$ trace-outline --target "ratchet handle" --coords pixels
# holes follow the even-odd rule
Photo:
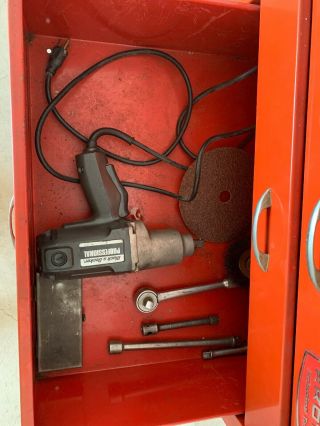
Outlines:
[[[174,298],[186,296],[204,292],[217,289],[224,288],[229,288],[235,286],[232,282],[227,279],[222,281],[213,283],[196,286],[183,288],[164,292],[159,292],[157,295],[158,302]]]

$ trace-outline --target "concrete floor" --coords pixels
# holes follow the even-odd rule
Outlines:
[[[12,164],[11,121],[9,67],[7,24],[7,0],[0,0],[0,43],[1,49],[0,64],[0,179],[0,271],[2,278],[0,282],[0,340],[1,344],[0,357],[0,425],[13,426],[20,426],[19,385],[18,358],[17,319],[14,250],[11,242],[8,225],[8,206],[13,192],[12,171]],[[188,426],[221,426],[225,423],[219,419],[214,419],[203,422],[192,423]]]

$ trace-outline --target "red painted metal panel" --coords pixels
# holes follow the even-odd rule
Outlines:
[[[61,37],[100,41],[119,44],[142,45],[156,47],[171,47],[172,49],[223,54],[234,54],[240,57],[256,57],[257,51],[259,24],[259,6],[251,4],[245,4],[241,1],[205,0],[178,0],[174,1],[152,0],[135,1],[129,0],[109,0],[107,8],[104,0],[87,0],[76,3],[72,0],[59,0],[43,2],[36,0],[25,0],[25,13],[28,30],[32,33]]]
[[[310,382],[308,386],[299,379],[300,371],[302,367],[305,352],[307,351],[314,355],[315,365],[320,368],[319,358],[320,354],[319,322],[320,316],[320,293],[313,283],[309,274],[307,264],[307,240],[309,223],[316,205],[320,198],[320,177],[319,170],[320,148],[319,140],[320,130],[319,118],[320,114],[320,59],[319,55],[320,43],[320,7],[319,2],[313,2],[310,72],[306,148],[304,183],[302,228],[301,235],[299,281],[295,355],[292,409],[292,425],[304,425],[319,424],[320,418],[320,401],[317,397],[320,386],[320,381],[315,381],[315,368],[307,364]],[[316,229],[315,238],[314,260],[317,268],[319,268],[320,244],[319,225]],[[300,413],[301,417],[307,419],[298,423],[297,416],[298,398],[303,407]],[[300,386],[299,399],[296,392]]]
[[[259,243],[262,250],[267,250],[270,254],[270,263],[268,272],[263,272],[254,259],[251,264],[249,327],[245,425],[250,426],[264,425],[281,426],[289,424],[292,377],[292,368],[297,268],[304,147],[304,135],[308,66],[310,19],[310,2],[303,0],[264,0],[261,7],[258,89],[254,189],[254,206],[267,188],[271,188],[272,204],[267,222],[262,220],[259,229]]]
[[[226,245],[207,244],[195,256],[178,265],[164,269],[162,273],[152,270],[131,274],[85,280],[83,288],[83,303],[87,318],[83,326],[83,348],[84,364],[81,371],[110,370],[121,367],[131,367],[125,374],[130,384],[134,373],[144,378],[150,371],[141,365],[151,365],[152,371],[158,371],[153,380],[145,380],[141,400],[147,401],[143,394],[157,395],[156,405],[163,407],[157,413],[153,424],[163,424],[183,420],[216,416],[222,413],[238,413],[244,410],[244,394],[245,358],[236,363],[237,368],[231,368],[230,360],[224,359],[199,369],[199,349],[124,353],[120,356],[109,356],[106,352],[107,339],[114,338],[141,340],[140,326],[141,320],[168,320],[201,315],[212,311],[220,313],[221,324],[216,330],[202,329],[201,334],[219,335],[238,334],[245,338],[247,325],[247,289],[201,295],[164,304],[152,315],[145,318],[136,310],[132,298],[137,288],[148,284],[157,288],[167,288],[219,279],[225,275],[223,260]],[[159,150],[165,149],[164,143],[172,134],[176,117],[184,104],[184,91],[174,69],[152,58],[137,58],[105,69],[93,76],[62,104],[61,111],[66,115],[70,110],[75,112],[70,120],[86,134],[108,121],[111,126],[120,127]],[[81,219],[88,215],[88,207],[79,187],[59,182],[42,169],[34,152],[32,158],[34,213],[34,235],[64,223]],[[196,147],[210,134],[226,129],[238,128],[255,121],[255,78],[223,94],[207,100],[195,111],[186,141]],[[189,73],[197,93],[212,83],[213,77],[221,82],[227,70],[234,75],[250,66],[250,62],[216,55],[191,54],[175,51],[174,55],[181,60]],[[146,223],[151,227],[167,226],[184,230],[176,202],[156,195],[132,190],[129,197],[131,207],[139,207]],[[35,37],[28,47],[30,83],[30,120],[32,130],[44,105],[43,77],[38,70],[45,67],[47,46],[54,41],[49,37]],[[73,155],[83,148],[62,130],[54,120],[50,120],[44,132],[44,147],[47,155],[55,165],[68,174],[74,172]],[[114,45],[72,40],[68,61],[55,80],[57,89],[87,65],[119,49]],[[181,175],[180,171],[173,171],[163,164],[137,170],[117,163],[116,167],[121,179],[134,178],[140,181],[162,186],[174,191],[178,190]],[[74,411],[63,412],[55,409],[55,395],[48,391],[51,381],[37,383],[36,407],[42,406],[42,410],[37,412],[37,423],[52,424],[72,421]],[[140,403],[127,404],[125,399],[118,405],[119,421],[132,417],[139,419],[139,424],[150,425],[150,418]],[[99,397],[98,388],[88,386],[89,379],[81,376],[79,380],[81,392],[86,395],[82,401],[86,410],[96,412],[94,405]],[[113,386],[125,388],[123,375],[104,372],[99,379],[112,398]],[[222,375],[227,383],[226,390],[220,389],[224,403],[207,389],[218,383]],[[127,154],[127,148],[106,139],[105,143],[121,154]],[[189,368],[192,373],[185,386],[186,372],[181,360],[194,359]],[[187,329],[183,334],[186,338],[199,337],[199,329]],[[68,389],[74,382],[60,379],[61,386]],[[185,156],[178,151],[172,158],[185,162]],[[170,333],[170,338],[181,337],[181,331],[177,330]],[[168,105],[168,95],[173,88],[176,95]],[[102,422],[110,422],[111,406]],[[230,115],[236,100],[239,113]],[[176,404],[182,409],[172,412],[172,404]],[[171,400],[167,399],[168,385],[170,389]],[[192,394],[197,387],[198,399]],[[151,411],[156,408],[147,400]],[[114,385],[114,377],[122,378]],[[141,154],[132,150],[132,155],[141,156]],[[64,403],[69,405],[69,393]],[[160,123],[167,124],[159,131]],[[161,334],[154,339],[163,339]],[[225,109],[219,108],[223,102]],[[171,361],[181,361],[172,365]],[[237,144],[239,139],[230,143]],[[141,366],[134,370],[132,366]]]
[[[223,260],[226,244],[208,244],[181,264],[160,270],[147,270],[138,273],[88,279],[83,282],[83,302],[86,314],[86,321],[83,325],[84,343],[84,371],[120,367],[198,357],[199,349],[126,353],[120,356],[107,357],[105,347],[107,338],[140,339],[141,335],[139,324],[143,320],[174,320],[208,314],[212,309],[221,315],[220,326],[212,332],[221,335],[237,333],[246,338],[248,289],[237,289],[198,295],[188,299],[177,299],[162,305],[151,315],[144,318],[133,303],[133,295],[139,287],[168,288],[210,282],[220,279],[226,275]],[[72,114],[70,121],[86,135],[107,123],[110,127],[120,128],[158,151],[163,151],[173,135],[176,120],[184,105],[185,99],[184,86],[173,67],[155,58],[138,57],[120,61],[103,69],[88,79],[61,104],[60,111],[66,116]],[[250,125],[255,119],[255,77],[228,91],[207,99],[194,109],[193,117],[185,139],[195,150],[209,135]],[[89,215],[88,206],[81,189],[78,185],[61,182],[47,173],[40,164],[32,146],[34,235],[69,222],[81,220]],[[181,51],[172,53],[181,61],[190,75],[196,94],[214,82],[224,80],[227,68],[230,76],[250,67],[250,62],[215,55],[189,54]],[[139,208],[144,221],[150,228],[170,227],[186,231],[180,216],[177,202],[155,194],[129,189],[129,208]],[[68,135],[55,120],[51,118],[45,127],[43,135],[43,146],[47,157],[53,165],[66,174],[75,174],[74,155],[83,149],[83,144]],[[32,134],[41,111],[45,105],[43,89],[45,76],[39,70],[44,70],[47,58],[46,47],[51,46],[54,40],[41,37],[33,39],[28,49],[30,84],[30,121]],[[68,59],[55,80],[54,90],[58,90],[85,67],[118,50],[119,46],[92,42],[72,41]],[[140,168],[114,163],[121,179],[136,181],[166,188],[178,193],[182,172],[163,164]],[[122,155],[128,155],[128,146],[105,137],[102,145]],[[187,164],[186,156],[178,149],[172,158]],[[190,327],[183,335],[196,338],[200,330]],[[130,156],[134,158],[147,158],[144,154],[130,148]],[[231,145],[240,142],[239,138],[232,141],[223,141],[220,145]],[[173,338],[181,336],[181,330],[175,330],[169,335]],[[237,114],[229,114],[236,104]],[[155,339],[163,339],[160,333]]]
[[[97,426],[120,426],[124,425],[139,426],[169,425],[188,422],[211,417],[215,417],[233,412],[240,412],[243,408],[243,401],[239,401],[239,395],[243,392],[245,375],[239,376],[239,369],[245,369],[245,357],[224,359],[214,363],[195,360],[137,367],[89,373],[40,381],[37,386],[36,424],[50,426],[88,425]]]
[[[225,276],[223,258],[226,246],[209,244],[182,264],[159,271],[150,271],[110,278],[98,278],[85,281],[83,294],[86,319],[84,326],[84,374],[70,376],[71,372],[55,373],[60,377],[36,379],[32,361],[33,335],[33,294],[34,236],[46,229],[86,217],[90,212],[79,187],[55,180],[40,167],[33,148],[34,126],[45,103],[43,83],[47,47],[53,46],[57,39],[48,36],[47,28],[54,24],[54,36],[72,36],[69,58],[55,78],[54,90],[58,90],[83,68],[104,56],[124,48],[99,33],[104,27],[99,22],[100,16],[86,13],[85,5],[92,7],[93,2],[83,2],[83,8],[69,1],[61,3],[50,1],[44,3],[27,0],[23,2],[27,24],[27,62],[25,67],[22,28],[21,1],[13,0],[10,4],[11,19],[13,96],[16,200],[16,221],[19,309],[22,410],[24,425],[32,425],[35,408],[37,425],[66,424],[116,424],[116,413],[124,424],[129,424],[129,419],[136,419],[137,425],[163,424],[216,416],[242,413],[244,409],[245,357],[221,359],[206,363],[199,359],[200,350],[189,350],[123,354],[117,358],[106,354],[106,341],[112,337],[138,339],[141,317],[135,309],[132,300],[134,290],[147,282],[161,288],[214,280]],[[162,2],[164,13],[171,4],[172,12],[161,21],[158,14],[159,2],[142,2],[148,16],[142,38],[135,36],[130,21],[140,17],[133,1],[129,2],[135,12],[130,15],[124,14],[129,35],[122,39],[133,45],[150,44],[169,49],[178,48],[171,53],[181,61],[189,73],[196,93],[209,86],[239,73],[255,64],[258,26],[258,8],[251,5],[231,8],[232,2],[199,1]],[[149,58],[132,58],[113,65],[92,76],[61,103],[60,110],[86,134],[103,124],[119,127],[159,150],[174,133],[175,121],[185,102],[185,95],[178,75],[168,64]],[[251,79],[205,100],[202,105],[196,106],[186,141],[196,148],[210,134],[250,125],[255,119],[255,80]],[[236,289],[171,303],[159,308],[156,319],[174,319],[216,311],[221,315],[221,324],[213,333],[217,335],[237,333],[245,338],[247,325],[247,289]],[[156,195],[130,191],[130,206],[140,208],[147,224],[151,227],[172,226],[184,231],[175,201],[162,199]],[[72,157],[83,148],[51,118],[44,131],[44,149],[50,161],[66,173],[75,173]],[[160,184],[177,191],[181,176],[178,171],[171,172],[165,164],[136,170],[117,164],[117,170],[122,178],[129,176],[148,183]],[[169,23],[177,28],[181,9],[188,19],[179,25],[192,25],[190,38],[183,33],[178,41],[165,27]],[[160,21],[165,31],[158,43],[150,42],[148,28],[159,28]],[[127,148],[107,139],[103,143],[127,155]],[[208,15],[216,18],[218,9],[230,5],[231,11],[211,22]],[[108,16],[114,13],[114,21],[118,22],[118,9],[111,6],[122,2],[114,2],[108,9]],[[198,331],[185,330],[185,337],[198,337]],[[65,19],[56,21],[44,12],[49,11]],[[221,40],[208,37],[220,28]],[[173,156],[176,160],[187,161],[181,152]],[[229,46],[230,36],[237,39]],[[238,138],[226,144],[238,144]],[[210,329],[203,329],[201,335],[209,333]],[[76,40],[82,34],[87,40]],[[240,33],[239,21],[244,16]],[[37,389],[33,401],[33,385]],[[37,24],[37,18],[46,19]],[[179,335],[172,331],[171,338]],[[196,46],[197,52],[189,52]],[[132,150],[132,155],[141,155]]]
[[[19,354],[21,401],[21,421],[24,426],[33,425],[34,414],[33,409],[33,359],[33,349],[32,296],[31,277],[33,269],[30,254],[33,245],[32,240],[32,216],[30,206],[32,202],[32,193],[26,190],[30,185],[31,180],[30,159],[30,143],[28,131],[27,94],[27,70],[25,66],[25,58],[23,24],[22,4],[21,0],[11,0],[9,4],[9,25],[10,47],[11,79],[12,131],[13,139],[14,181],[15,213],[16,263],[18,314]]]

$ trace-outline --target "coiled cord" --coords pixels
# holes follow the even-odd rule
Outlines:
[[[251,140],[251,135],[254,130],[254,126],[247,127],[242,129],[213,136],[206,140],[200,149],[197,155],[188,148],[182,140],[190,120],[193,106],[202,99],[210,94],[235,84],[249,77],[257,71],[257,67],[252,68],[234,78],[208,88],[193,98],[192,86],[189,77],[184,68],[175,58],[164,52],[154,49],[136,49],[119,52],[103,59],[88,68],[68,83],[55,98],[52,98],[51,88],[52,78],[56,71],[63,63],[68,53],[67,43],[63,46],[56,46],[50,53],[49,63],[46,70],[45,91],[48,104],[39,118],[35,134],[35,145],[37,154],[41,163],[47,171],[57,178],[68,182],[77,183],[81,181],[77,178],[64,175],[53,168],[46,159],[42,150],[41,139],[42,131],[46,120],[51,112],[55,115],[60,124],[82,142],[93,145],[108,157],[120,162],[134,166],[149,166],[163,161],[172,166],[186,171],[188,167],[173,160],[168,157],[179,144],[188,156],[196,161],[196,168],[193,189],[189,197],[184,197],[161,188],[133,182],[121,182],[125,186],[154,192],[183,201],[192,201],[196,196],[200,181],[202,158],[205,151],[209,144],[218,140],[229,138],[249,133]],[[80,82],[94,72],[106,65],[121,59],[139,55],[150,55],[159,57],[170,62],[179,72],[185,84],[187,93],[187,105],[181,113],[177,122],[175,138],[163,153],[159,153],[120,130],[112,128],[101,128],[93,132],[89,138],[81,133],[65,120],[56,108],[57,104]],[[98,146],[97,141],[103,135],[113,136],[150,154],[153,158],[146,160],[135,160],[126,158]]]

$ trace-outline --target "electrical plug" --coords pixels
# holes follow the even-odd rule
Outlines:
[[[68,38],[63,45],[60,45],[60,43],[51,49],[47,49],[47,53],[49,54],[49,59],[48,64],[46,69],[46,73],[50,73],[53,76],[63,63],[68,54],[68,50],[69,40]]]

